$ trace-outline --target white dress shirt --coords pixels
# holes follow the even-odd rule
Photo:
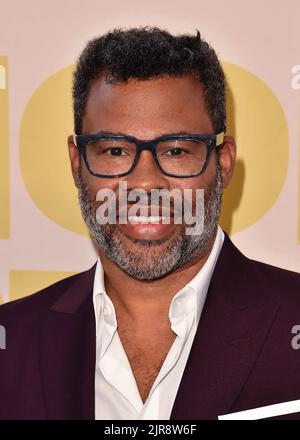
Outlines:
[[[95,419],[102,420],[165,420],[169,419],[199,321],[202,311],[213,270],[223,243],[224,234],[219,225],[213,247],[209,256],[202,268],[187,285],[174,295],[169,310],[169,317],[173,332],[177,335],[167,355],[145,403],[142,401],[128,358],[118,335],[116,315],[113,303],[105,291],[103,267],[98,257],[94,280],[93,299],[96,322],[96,355],[95,378]]]

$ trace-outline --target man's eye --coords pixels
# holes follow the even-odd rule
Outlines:
[[[113,148],[108,148],[103,152],[107,154],[109,154],[107,155],[118,156],[125,155],[125,153],[123,149],[118,147],[111,147]]]
[[[169,149],[166,153],[167,155],[178,156],[183,155],[186,151],[181,148],[172,148],[174,149]]]

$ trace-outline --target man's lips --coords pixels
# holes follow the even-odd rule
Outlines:
[[[127,222],[129,223],[119,225],[120,230],[122,230],[125,235],[131,238],[134,238],[142,240],[157,240],[165,237],[171,234],[175,227],[175,224],[164,224],[160,222],[158,223],[137,223]]]
[[[167,216],[141,216],[132,215],[128,216],[128,222],[134,224],[156,224],[161,223],[166,224],[171,223],[172,219],[171,217]]]
[[[151,207],[148,206],[148,210],[142,210],[141,214],[140,216],[139,211],[137,215],[130,213],[130,209],[123,211],[119,213],[117,222],[121,230],[130,237],[141,239],[160,239],[170,234],[174,228],[174,215],[172,211],[165,213],[162,207],[157,207],[160,209],[154,210],[155,214],[151,216]],[[119,221],[121,213],[123,217],[121,224]],[[145,216],[145,211],[149,213]]]
[[[159,223],[163,220],[166,222],[173,222],[174,218],[174,209],[167,209],[160,206],[146,206],[141,209],[131,211],[131,207],[130,207],[119,212],[117,212],[117,220],[122,219],[122,223],[124,221],[135,223]]]

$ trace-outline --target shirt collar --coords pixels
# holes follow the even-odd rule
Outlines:
[[[175,319],[180,316],[195,313],[196,323],[198,325],[206,297],[212,274],[224,241],[224,232],[218,224],[217,232],[213,246],[209,255],[205,263],[189,283],[174,296],[170,306],[169,317]]]
[[[98,256],[95,273],[94,279],[93,292],[93,301],[95,314],[96,328],[98,333],[100,313],[103,313],[105,321],[109,324],[116,327],[117,323],[115,309],[111,300],[107,294],[105,288],[103,267],[101,263],[100,257]]]
[[[197,326],[198,325],[206,297],[212,274],[220,252],[224,239],[224,233],[218,224],[216,237],[211,251],[206,261],[202,267],[189,283],[173,297],[169,310],[169,317],[174,328],[175,329],[178,322],[185,316],[195,316]],[[106,293],[105,289],[103,268],[99,256],[98,258],[95,273],[93,289],[93,300],[95,313],[96,325],[98,331],[99,319],[100,314],[103,309],[104,318],[107,324],[117,327],[117,323],[115,311],[112,301]]]

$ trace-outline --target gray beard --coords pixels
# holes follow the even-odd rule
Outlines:
[[[100,225],[96,219],[96,211],[99,205],[94,195],[90,193],[82,178],[81,168],[78,175],[78,196],[82,215],[93,239],[105,255],[127,274],[138,280],[149,281],[161,278],[187,264],[200,258],[206,253],[211,245],[216,233],[220,214],[223,188],[220,166],[217,161],[215,182],[204,190],[204,228],[201,235],[185,235],[185,224],[181,225],[180,232],[167,239],[168,243],[164,244],[167,240],[148,240],[130,239],[135,248],[127,246],[128,238],[124,237],[117,225],[111,224]],[[163,250],[159,247],[163,244]]]

